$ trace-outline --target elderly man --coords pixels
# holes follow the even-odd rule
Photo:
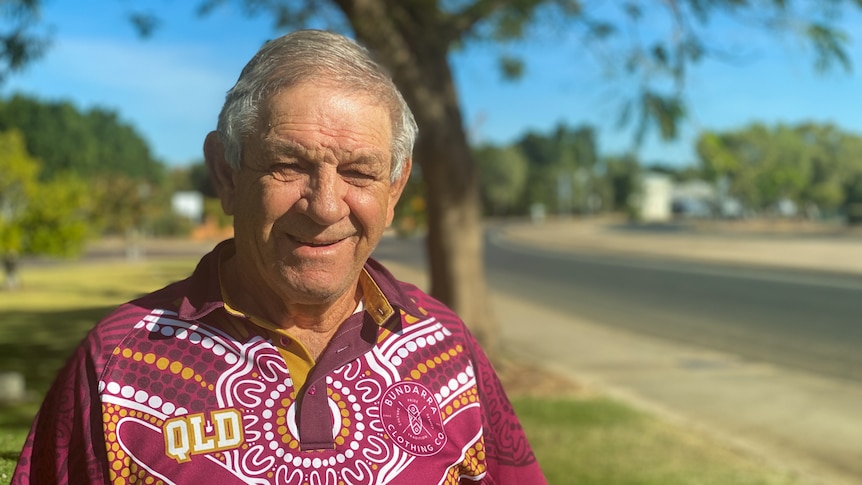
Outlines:
[[[318,31],[300,31],[267,43],[247,65],[226,98],[216,130],[205,138],[204,153],[225,211],[234,216],[235,238],[221,243],[202,259],[192,276],[118,308],[88,334],[48,394],[21,455],[12,483],[379,484],[539,484],[546,483],[493,369],[454,312],[414,287],[398,281],[370,256],[393,217],[393,211],[409,175],[416,128],[412,114],[390,79],[362,48],[342,36]]]

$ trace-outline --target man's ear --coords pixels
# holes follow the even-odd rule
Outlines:
[[[213,183],[215,189],[220,199],[223,210],[226,215],[232,216],[235,192],[234,171],[226,159],[224,145],[216,131],[212,131],[206,136],[204,144],[204,154],[206,166]]]
[[[392,182],[389,192],[389,203],[387,211],[387,215],[386,226],[388,227],[392,222],[394,218],[394,211],[395,207],[398,202],[409,179],[412,168],[412,158],[407,158],[404,163],[400,174],[398,178]]]

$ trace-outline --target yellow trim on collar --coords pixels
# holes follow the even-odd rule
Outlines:
[[[395,312],[395,311],[377,284],[369,274],[365,268],[363,268],[359,279],[359,284],[363,294],[362,300],[364,301],[365,310],[371,317],[378,326],[383,325]]]

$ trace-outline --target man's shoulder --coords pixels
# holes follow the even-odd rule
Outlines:
[[[94,327],[93,332],[101,338],[114,334],[125,333],[131,330],[148,316],[160,312],[176,312],[186,293],[188,285],[187,280],[182,280],[122,304],[115,308],[108,314]]]
[[[461,321],[456,313],[444,303],[426,292],[413,283],[402,280],[390,271],[389,267],[374,259],[369,259],[366,268],[381,290],[390,302],[400,307],[408,313],[428,314],[442,320],[451,321]]]

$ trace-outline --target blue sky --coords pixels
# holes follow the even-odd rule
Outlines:
[[[53,43],[45,57],[10,79],[0,89],[3,95],[19,92],[50,100],[68,100],[84,109],[96,106],[116,111],[147,140],[158,158],[173,166],[200,160],[203,137],[213,128],[225,93],[233,84],[242,67],[264,41],[275,36],[266,18],[249,19],[233,8],[221,8],[202,20],[194,14],[194,2],[168,1],[92,0],[85,3],[45,0],[42,23],[52,31]],[[681,166],[694,162],[693,141],[701,130],[730,130],[756,121],[768,123],[832,122],[847,131],[862,135],[862,15],[854,12],[842,22],[851,39],[849,54],[855,68],[851,73],[836,71],[824,75],[814,72],[811,52],[793,37],[765,38],[720,19],[710,27],[723,47],[745,47],[747,60],[739,66],[708,60],[691,71],[686,86],[692,116],[683,126],[679,140],[668,144],[651,135],[639,149],[641,160]],[[502,81],[496,69],[496,51],[484,46],[472,47],[453,56],[453,65],[465,119],[474,139],[498,143],[510,142],[529,130],[546,132],[562,121],[571,126],[590,124],[597,128],[599,147],[603,154],[618,154],[632,148],[632,133],[616,127],[620,101],[632,87],[618,77],[604,75],[598,61],[573,40],[548,36],[516,49],[527,61],[527,75],[518,82]],[[141,40],[126,19],[134,8],[153,8],[165,18],[153,37]]]

